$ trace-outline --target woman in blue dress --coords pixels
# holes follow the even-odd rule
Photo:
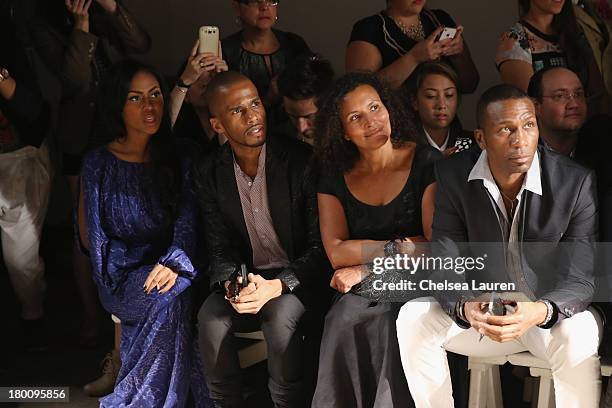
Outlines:
[[[189,399],[198,407],[212,407],[193,335],[191,285],[198,272],[192,261],[196,242],[196,208],[189,181],[189,160],[179,153],[170,131],[165,92],[161,76],[151,69],[137,62],[127,61],[115,67],[100,95],[99,114],[104,128],[96,130],[99,136],[106,138],[107,143],[87,154],[83,162],[78,216],[79,238],[90,256],[101,302],[106,310],[121,319],[122,332],[120,350],[122,364],[113,393],[101,399],[101,407],[184,407]]]

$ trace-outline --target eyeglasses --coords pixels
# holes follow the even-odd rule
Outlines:
[[[553,95],[543,95],[542,98],[549,98],[558,103],[563,102],[567,103],[572,99],[579,101],[584,101],[586,96],[585,91],[581,90],[580,91],[570,92],[560,92]]]
[[[280,0],[237,0],[239,4],[240,3],[251,7],[256,7],[264,4],[273,7],[278,6]]]

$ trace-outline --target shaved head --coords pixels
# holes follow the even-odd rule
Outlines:
[[[216,74],[207,86],[204,96],[207,105],[212,116],[217,116],[219,112],[219,106],[222,101],[222,94],[226,93],[228,89],[239,83],[244,82],[252,85],[251,80],[242,74],[234,71],[228,71]]]

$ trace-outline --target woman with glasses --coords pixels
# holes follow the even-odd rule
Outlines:
[[[233,0],[233,5],[236,15],[236,23],[242,28],[238,32],[222,40],[223,55],[228,64],[229,70],[240,72],[249,78],[255,85],[260,95],[269,104],[277,104],[280,100],[277,89],[276,78],[290,61],[299,55],[310,51],[305,41],[299,36],[293,33],[281,31],[273,28],[278,20],[278,13],[279,0]]]

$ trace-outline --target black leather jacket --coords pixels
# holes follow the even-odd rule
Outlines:
[[[320,239],[316,194],[316,178],[309,164],[311,153],[309,146],[298,141],[277,139],[268,140],[266,146],[266,172],[268,197],[271,217],[281,245],[289,258],[290,264],[279,272],[276,278],[281,279],[289,290],[301,298],[300,293],[317,291],[328,287],[331,270]],[[251,246],[243,215],[233,167],[233,155],[230,147],[227,143],[216,151],[197,161],[194,167],[194,181],[205,231],[209,260],[209,273],[211,286],[217,287],[244,263],[251,269],[253,259]]]

